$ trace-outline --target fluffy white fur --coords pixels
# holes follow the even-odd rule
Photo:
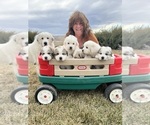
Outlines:
[[[37,59],[41,49],[43,46],[49,46],[53,48],[55,47],[54,42],[54,38],[51,33],[47,32],[42,32],[38,34],[37,34],[34,39],[34,41],[30,44],[29,45],[29,61],[32,63],[36,64],[37,63]]]
[[[64,48],[66,49],[68,53],[68,57],[71,58],[73,57],[73,54],[76,49],[79,48],[79,44],[77,38],[75,36],[71,35],[70,35],[66,37],[63,44]]]
[[[60,62],[62,62],[68,59],[68,53],[64,47],[65,46],[59,46],[55,48],[54,53],[55,59]],[[75,67],[71,65],[60,65],[60,67],[59,65],[60,69],[72,69]]]
[[[53,57],[54,53],[54,49],[53,48],[48,46],[43,46],[45,47],[42,47],[40,54],[41,55],[43,60],[48,61],[50,61]]]
[[[16,34],[11,36],[8,42],[3,44],[0,44],[0,57],[1,61],[0,62],[5,63],[6,63],[10,64],[15,63],[15,59],[16,55],[20,52],[21,48],[28,45],[28,33],[26,32],[20,32],[22,33],[18,33]]]
[[[28,60],[28,46],[24,46],[26,47],[22,47],[22,49],[20,51],[19,55],[21,55],[22,59],[26,61]]]
[[[112,49],[110,47],[106,46],[102,46],[99,50],[95,57],[96,58],[100,60],[108,60],[114,58],[114,54],[112,54]]]
[[[86,41],[83,45],[83,49],[82,50],[85,55],[85,58],[95,58],[96,55],[101,47],[100,45],[90,40],[88,41]]]
[[[65,46],[59,46],[55,48],[54,52],[54,56],[57,61],[64,61],[68,58],[68,54],[64,47]]]
[[[82,49],[78,48],[74,51],[73,56],[75,58],[84,58],[85,56],[83,52],[82,53]]]
[[[123,60],[127,60],[133,58],[137,58],[138,57],[136,53],[134,51],[132,47],[127,46],[123,46],[122,49],[122,58]]]

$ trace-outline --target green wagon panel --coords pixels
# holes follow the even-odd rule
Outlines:
[[[74,90],[91,89],[95,89],[100,85],[104,83],[108,83],[121,82],[122,78],[122,76],[121,75],[105,76],[98,76],[92,77],[94,76],[86,77],[64,77],[54,76],[50,77],[44,76],[39,75],[39,80],[44,84],[50,84],[54,86],[58,89]]]
[[[28,76],[25,76],[17,74],[17,76],[16,76],[18,81],[23,83],[24,84],[28,84]]]
[[[122,78],[122,82],[125,83],[133,83],[146,82],[150,82],[150,74],[146,74],[144,75],[123,75]]]

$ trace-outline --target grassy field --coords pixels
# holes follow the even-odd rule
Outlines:
[[[11,65],[0,64],[0,95],[0,125],[27,125],[28,121],[28,106],[26,105],[18,105],[16,104],[11,102],[10,96],[12,91],[19,86],[22,85],[22,84],[17,81],[13,66]]]
[[[58,91],[58,99],[51,104],[47,105],[40,105],[35,102],[34,96],[36,89],[42,84],[38,81],[37,70],[37,66],[30,64],[29,67],[29,105],[19,105],[12,103],[10,99],[10,95],[14,88],[15,88],[22,84],[16,80],[15,74],[12,65],[0,65],[0,95],[1,93],[0,102],[1,102],[0,109],[0,125],[58,125],[123,125],[149,125],[150,121],[149,119],[150,115],[149,111],[150,107],[149,103],[142,105],[135,104],[128,102],[123,101],[123,104],[112,104],[109,100],[105,99],[101,90],[71,91]],[[137,50],[136,52],[139,54],[143,54],[150,55],[150,51],[141,51]],[[119,53],[121,52],[115,51],[113,53]]]

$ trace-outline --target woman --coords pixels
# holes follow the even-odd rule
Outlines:
[[[97,43],[99,43],[96,37],[92,32],[90,28],[88,19],[86,17],[83,13],[79,11],[75,11],[71,16],[69,20],[69,28],[67,34],[66,32],[66,36],[73,35],[78,39],[80,49],[83,46],[84,42],[89,41],[87,40],[91,40]]]

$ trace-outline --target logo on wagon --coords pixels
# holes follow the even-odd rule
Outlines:
[[[84,65],[80,65],[76,68],[79,70],[86,70],[87,68],[88,67]]]

